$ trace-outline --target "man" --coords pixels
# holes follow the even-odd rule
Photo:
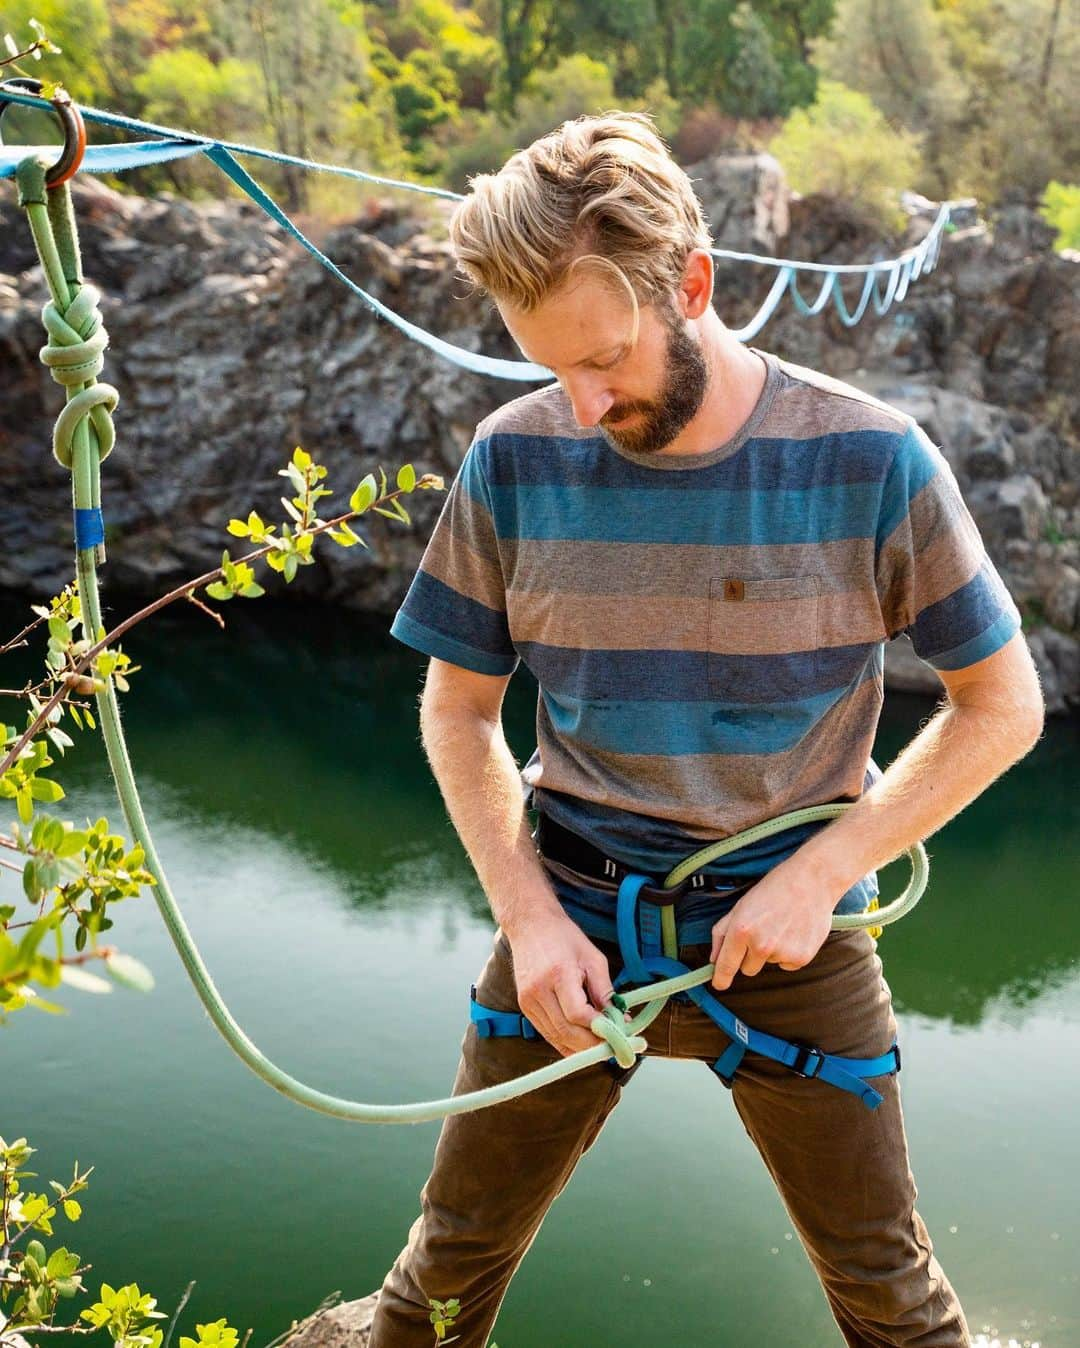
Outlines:
[[[865,931],[829,932],[833,911],[864,911],[876,893],[873,871],[945,823],[1038,740],[1042,700],[1014,605],[990,563],[944,459],[909,418],[846,385],[740,345],[713,310],[710,240],[692,189],[644,117],[616,114],[569,122],[472,185],[450,228],[460,266],[491,297],[524,356],[551,368],[558,382],[504,405],[480,425],[392,631],[431,657],[421,708],[422,742],[498,924],[493,952],[480,978],[454,1091],[476,1090],[598,1042],[587,1026],[610,998],[626,952],[611,938],[617,880],[629,870],[661,880],[676,862],[705,844],[799,807],[838,800],[858,802],[842,818],[745,847],[704,872],[675,904],[678,957],[693,969],[714,960],[713,990],[744,1027],[865,1065],[853,1092],[743,1049],[696,1005],[672,1003],[646,1033],[651,1052],[700,1058],[716,1069],[777,1184],[849,1346],[969,1344],[964,1316],[915,1209],[893,1056],[895,1026],[873,941]],[[371,1348],[430,1344],[429,1298],[459,1298],[461,1348],[483,1348],[512,1274],[584,1150],[595,1140],[628,1075],[604,1063],[510,1103],[446,1121],[408,1245],[383,1284]],[[882,776],[869,757],[882,699],[882,643],[904,630],[942,678],[947,700]],[[541,821],[533,840],[499,714],[507,682],[520,659],[538,678],[537,750],[522,773]],[[641,898],[635,917],[643,936],[658,910]]]

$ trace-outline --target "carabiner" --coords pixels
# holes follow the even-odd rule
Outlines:
[[[65,140],[62,152],[56,163],[47,171],[45,179],[46,187],[51,189],[59,186],[73,177],[80,167],[85,153],[87,138],[85,124],[80,112],[66,91],[62,90],[49,102],[63,125]],[[4,90],[16,90],[40,96],[43,86],[41,81],[27,77],[15,77],[0,84],[0,116],[8,100],[4,98]]]

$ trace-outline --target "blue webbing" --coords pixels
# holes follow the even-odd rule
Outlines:
[[[807,1078],[818,1079],[860,1098],[869,1109],[877,1109],[884,1097],[865,1080],[900,1071],[900,1052],[896,1042],[881,1056],[865,1059],[841,1057],[752,1028],[724,1006],[706,986],[699,985],[677,995],[691,999],[724,1033],[730,1044],[711,1067],[723,1084],[730,1086],[747,1050],[771,1059]],[[615,990],[631,985],[639,986],[691,972],[687,965],[661,953],[661,919],[658,905],[639,903],[640,888],[653,882],[641,875],[627,875],[619,886],[614,919],[590,912],[592,935],[608,941],[617,940],[624,964],[615,982]],[[476,1002],[476,987],[471,988],[470,1017],[482,1036],[509,1036],[540,1037],[534,1026],[519,1012],[496,1012]],[[698,944],[683,933],[683,944]]]
[[[491,357],[448,343],[405,319],[348,278],[287,216],[262,187],[235,161],[237,154],[450,200],[461,200],[459,193],[228,141],[220,141],[103,110],[77,105],[85,120],[159,139],[135,143],[88,147],[83,165],[91,172],[119,172],[202,152],[325,267],[378,314],[411,339],[462,368],[501,379],[540,382],[553,378],[550,371],[533,363]],[[714,257],[778,268],[777,275],[755,316],[731,334],[744,343],[753,339],[771,318],[786,293],[790,293],[795,310],[804,316],[817,315],[832,300],[842,323],[850,328],[861,320],[871,300],[879,316],[904,299],[911,281],[935,267],[949,213],[949,203],[943,204],[925,239],[896,258],[864,264],[821,264],[717,248],[710,249]],[[0,146],[0,178],[11,175],[18,162],[33,150],[26,146]],[[807,303],[798,290],[799,273],[822,272],[823,280],[815,301]],[[849,309],[840,286],[841,275],[864,275],[863,287],[854,309]],[[49,103],[28,93],[4,90],[5,100],[47,110]],[[52,145],[42,151],[53,159],[58,151]],[[885,279],[884,294],[878,284]]]

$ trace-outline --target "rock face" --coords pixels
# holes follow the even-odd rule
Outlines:
[[[280,1348],[365,1348],[369,1341],[370,1331],[378,1296],[377,1292],[357,1300],[341,1303],[316,1313],[299,1323],[282,1343]]]
[[[384,324],[247,202],[200,203],[121,196],[87,177],[74,185],[87,276],[104,292],[103,314],[112,339],[104,374],[121,392],[117,447],[102,468],[109,561],[101,573],[108,599],[155,595],[209,569],[227,542],[226,521],[255,507],[268,519],[282,518],[280,468],[297,443],[327,465],[341,510],[355,482],[379,464],[454,475],[480,417],[530,387],[463,374]],[[938,271],[914,283],[905,304],[848,330],[832,312],[806,321],[785,304],[758,341],[788,359],[847,379],[913,412],[949,458],[986,542],[1024,614],[1054,711],[1080,702],[1080,488],[1076,446],[1080,431],[1080,265],[1051,251],[1049,232],[1034,213],[1010,206],[989,230],[968,210],[944,244]],[[0,514],[0,585],[36,601],[56,592],[71,576],[68,477],[47,448],[62,394],[38,361],[44,286],[25,224],[9,190],[0,195],[0,354],[6,414],[0,423],[0,474],[18,509]],[[405,316],[461,346],[515,357],[495,309],[455,279],[450,250],[399,210],[382,204],[322,241],[343,270]],[[790,199],[778,167],[768,156],[737,156],[691,168],[720,245],[817,260],[862,261],[896,252],[832,200]],[[413,530],[370,516],[362,530],[371,550],[325,546],[287,589],[273,576],[268,583],[279,593],[391,613],[414,571],[442,496],[422,492],[411,499]],[[725,322],[741,323],[754,312],[772,277],[760,266],[718,263],[717,302]],[[889,651],[890,680],[939,688],[933,673],[914,659]],[[924,236],[930,215],[913,214],[906,244]]]

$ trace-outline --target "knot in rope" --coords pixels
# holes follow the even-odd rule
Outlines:
[[[52,299],[42,309],[42,320],[51,340],[38,353],[54,379],[69,391],[68,402],[56,421],[53,436],[53,452],[59,463],[70,470],[72,466],[73,440],[77,426],[88,416],[90,437],[100,462],[110,453],[116,440],[111,415],[118,403],[119,394],[112,385],[94,382],[103,367],[105,350],[109,340],[99,311],[100,291],[84,283],[64,311]],[[72,393],[86,383],[91,386]]]
[[[622,1011],[610,1005],[604,1007],[602,1014],[595,1017],[590,1026],[593,1033],[606,1041],[611,1048],[619,1065],[624,1068],[633,1067],[638,1055],[646,1052],[647,1044],[644,1038],[638,1035],[627,1034]]]

